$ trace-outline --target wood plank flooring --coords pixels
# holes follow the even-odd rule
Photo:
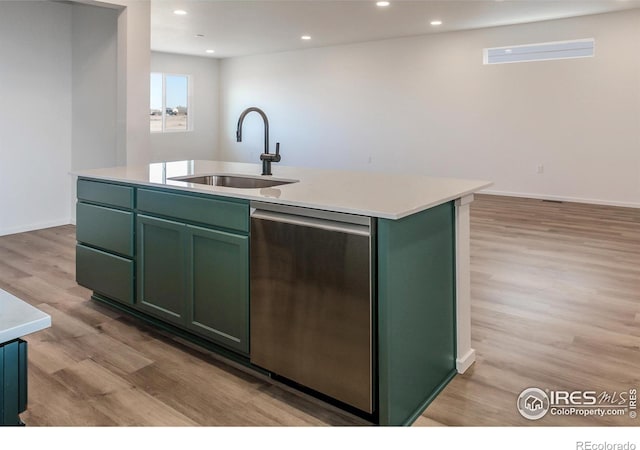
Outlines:
[[[552,389],[625,391],[632,387],[640,388],[640,210],[478,195],[472,207],[472,344],[477,352],[477,362],[466,374],[457,376],[416,422],[417,426],[461,425],[472,426],[511,425],[640,425],[640,420],[626,417],[550,417],[533,422],[520,417],[514,405],[521,390],[533,386]],[[52,315],[54,327],[29,337],[29,410],[21,416],[28,425],[79,425],[272,426],[361,425],[367,423],[319,401],[300,395],[220,361],[208,352],[175,339],[138,320],[89,300],[90,292],[75,283],[74,253],[75,227],[66,226],[0,237],[0,287]]]
[[[314,399],[308,399],[222,362],[206,351],[174,339],[153,327],[89,299],[91,292],[75,284],[75,226],[65,226],[0,237],[0,287],[52,315],[53,327],[27,337],[29,344],[29,408],[21,417],[27,425],[92,426],[184,426],[205,425],[209,426],[362,425],[366,422]]]
[[[477,350],[477,361],[468,372],[455,378],[425,412],[423,418],[449,425],[492,426],[496,425],[591,426],[611,425],[640,426],[640,420],[627,417],[603,417],[547,416],[534,422],[525,419],[516,411],[516,398],[527,387],[555,390],[627,391],[631,388],[640,388],[640,209],[634,209],[478,195],[471,209],[472,345]]]

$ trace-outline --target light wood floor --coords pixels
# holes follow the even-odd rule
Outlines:
[[[640,420],[627,417],[563,417],[547,415],[538,421],[530,421],[521,417],[516,409],[517,395],[527,387],[556,390],[626,391],[634,387],[640,390],[640,209],[632,209],[479,195],[472,206],[471,247],[472,293],[472,346],[477,352],[477,361],[467,373],[456,377],[429,407],[421,419],[449,425],[499,425],[588,426],[611,425],[640,426]]]
[[[640,210],[485,196],[478,196],[472,207],[472,344],[477,352],[477,362],[466,374],[457,376],[418,420],[415,425],[640,425],[640,420],[626,417],[550,417],[533,422],[520,417],[515,407],[516,397],[525,388],[625,391],[632,387],[640,388]],[[29,337],[29,409],[21,418],[30,425],[359,425],[363,421],[234,368],[141,322],[89,300],[90,292],[74,282],[74,226],[67,226],[0,237],[0,287],[51,314],[54,327]]]

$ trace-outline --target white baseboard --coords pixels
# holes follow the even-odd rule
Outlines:
[[[70,224],[70,219],[61,219],[53,221],[44,222],[5,229],[0,229],[0,236],[2,236],[25,232],[31,231]]]
[[[475,349],[470,349],[466,354],[461,356],[456,359],[456,368],[457,372],[461,374],[465,372],[475,361]]]
[[[479,192],[479,193],[484,194],[504,196],[523,198],[530,198],[534,199],[558,201],[571,202],[589,204],[636,208],[640,208],[640,203],[632,202],[624,202],[607,200],[572,197],[540,194],[503,191],[499,191],[490,189],[486,189]]]

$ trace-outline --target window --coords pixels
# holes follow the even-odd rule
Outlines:
[[[591,38],[568,41],[551,42],[484,49],[484,64],[496,64],[563,59],[594,57],[595,40]]]
[[[161,73],[151,73],[150,80],[150,132],[164,132],[187,131],[192,129],[189,111],[190,105],[190,75],[165,74]]]
[[[169,178],[184,175],[194,174],[194,161],[189,160],[187,161],[178,161],[155,163],[149,164],[149,181],[155,183],[172,184],[171,180],[166,180]],[[173,182],[174,185],[177,182]]]

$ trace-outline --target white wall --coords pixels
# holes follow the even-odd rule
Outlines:
[[[103,1],[126,7],[120,11],[118,19],[118,148],[119,164],[136,165],[149,163],[150,159],[149,115],[150,69],[150,0],[103,0]]]
[[[75,170],[113,166],[117,164],[117,75],[116,71],[117,55],[117,10],[84,5],[74,4],[72,8],[72,159],[71,168]]]
[[[512,194],[640,206],[640,11],[633,11],[505,27],[449,33],[229,59],[221,61],[221,126],[219,159],[257,162],[262,148],[262,125],[257,114],[246,118],[243,143],[235,143],[235,127],[239,113],[252,104],[265,110],[271,122],[271,147],[277,141],[282,142],[282,164],[415,173],[431,175],[487,179],[496,182],[491,190]],[[596,58],[488,66],[482,65],[482,49],[486,47],[582,38],[596,38]],[[544,164],[544,173],[536,174],[537,165]]]
[[[149,48],[150,8],[148,0],[121,0],[100,2],[82,0],[73,4],[43,1],[0,1],[0,101],[3,106],[0,110],[0,235],[65,224],[74,221],[75,186],[69,170],[115,165],[148,163],[150,153],[148,115],[149,93]]]
[[[4,2],[0,3],[0,139],[0,235],[69,223],[70,209],[70,186],[68,173],[71,161],[71,9],[69,5],[50,2]]]
[[[164,161],[190,159],[214,159],[218,140],[218,114],[219,100],[218,96],[219,82],[219,64],[217,59],[156,52],[151,52],[151,71],[164,73],[185,74],[191,75],[192,103],[189,108],[189,114],[193,122],[193,130],[187,132],[151,133],[151,161]]]
[[[149,79],[150,59],[150,0],[75,0],[75,2],[118,10],[117,29],[117,153],[118,165],[135,165],[146,164],[150,161],[149,114],[149,95],[150,83]]]
[[[71,169],[75,170],[114,166],[118,165],[117,120],[118,116],[117,67],[117,24],[119,11],[115,9],[77,4],[72,4],[71,34],[72,52],[72,132]],[[68,177],[71,184],[71,222],[75,223],[76,177]]]

